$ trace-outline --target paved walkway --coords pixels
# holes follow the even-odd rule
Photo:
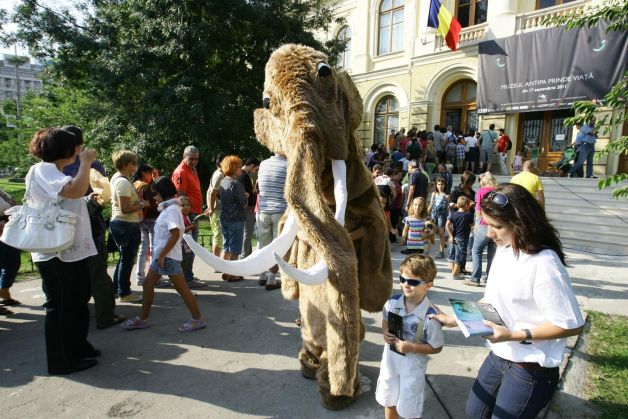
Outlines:
[[[46,375],[43,333],[43,295],[39,280],[17,283],[12,290],[15,297],[24,303],[11,318],[0,317],[0,398],[3,402],[3,418],[42,417],[205,417],[236,418],[259,417],[294,418],[381,418],[384,412],[373,399],[383,345],[380,331],[381,313],[364,315],[368,333],[361,347],[360,362],[364,394],[349,408],[340,412],[326,411],[319,403],[315,383],[300,377],[296,355],[300,346],[300,332],[293,322],[299,315],[296,302],[283,300],[279,291],[266,292],[253,278],[239,283],[226,283],[199,261],[194,270],[209,286],[196,290],[203,314],[209,321],[208,329],[190,334],[180,334],[176,329],[189,315],[174,289],[158,289],[151,319],[155,325],[149,329],[129,332],[116,327],[91,332],[89,340],[104,353],[96,368],[64,377],[51,377]],[[453,417],[463,417],[464,405],[474,377],[487,352],[482,338],[465,339],[457,329],[445,329],[445,350],[431,358],[428,369],[428,380]],[[626,276],[628,261],[569,251],[570,274],[582,308],[628,315]],[[483,291],[452,280],[444,261],[437,261],[439,273],[429,298],[448,311],[447,298],[452,296],[478,300]],[[447,418],[432,390],[427,387],[424,418]],[[138,313],[139,305],[120,303],[119,312],[131,317]],[[395,245],[392,256],[395,270],[403,259]]]

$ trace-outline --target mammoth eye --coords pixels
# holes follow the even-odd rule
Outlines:
[[[270,109],[270,97],[266,96],[263,99],[263,107],[266,109]]]
[[[319,77],[326,77],[331,75],[331,69],[329,65],[325,63],[322,62],[317,65],[317,70]]]

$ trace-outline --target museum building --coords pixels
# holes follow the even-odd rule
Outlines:
[[[492,122],[499,128],[503,128],[513,141],[513,147],[509,154],[509,164],[516,150],[537,150],[539,170],[545,171],[549,164],[558,160],[563,149],[571,143],[576,128],[564,126],[564,119],[574,115],[570,105],[575,101],[601,98],[608,89],[599,85],[599,80],[607,79],[609,89],[618,79],[609,80],[626,70],[626,63],[609,62],[589,55],[594,54],[625,54],[626,34],[615,34],[614,48],[605,48],[606,39],[595,40],[590,34],[578,34],[579,30],[565,31],[543,25],[544,18],[575,12],[583,13],[590,7],[598,7],[605,2],[596,0],[441,0],[442,5],[454,15],[462,26],[457,50],[453,52],[428,24],[430,0],[344,0],[336,3],[334,16],[344,18],[322,37],[327,39],[338,38],[348,40],[345,51],[339,55],[337,66],[349,72],[363,98],[364,116],[357,134],[365,148],[386,138],[392,129],[416,127],[420,130],[431,130],[435,124],[451,126],[457,131],[465,132],[487,129]],[[599,175],[628,170],[628,159],[624,156],[610,155],[596,163],[595,173]],[[565,57],[565,68],[553,68],[552,64],[569,52],[572,42],[580,48],[582,43],[593,42],[589,53]],[[610,126],[610,132],[599,136],[595,149],[602,149],[610,139],[621,137],[627,126]],[[577,59],[592,61],[596,67],[615,69],[605,74],[583,71]],[[585,84],[593,79],[598,90],[606,89],[597,96]],[[571,32],[570,39],[556,37]],[[606,33],[600,28],[597,35]],[[502,68],[504,75],[496,74]]]

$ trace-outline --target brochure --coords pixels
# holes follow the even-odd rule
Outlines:
[[[493,306],[487,303],[478,303],[471,301],[455,299],[450,298],[449,301],[453,309],[456,320],[465,337],[468,337],[473,335],[486,336],[493,334],[493,329],[484,324],[483,320],[487,320],[500,325],[504,325],[503,321]]]
[[[395,313],[388,313],[388,328],[389,332],[395,335],[399,340],[404,340],[403,331],[403,317]],[[405,354],[398,352],[394,344],[390,345],[390,349],[394,352],[400,355],[405,356]]]

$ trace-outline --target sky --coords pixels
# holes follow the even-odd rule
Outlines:
[[[74,2],[71,0],[39,0],[39,3],[48,7],[54,10],[60,10],[65,7],[70,7]],[[0,8],[7,10],[12,11],[15,6],[20,3],[20,0],[0,0]],[[14,47],[10,46],[8,47],[0,44],[0,54],[14,54]],[[28,51],[24,48],[21,48],[18,44],[18,49],[17,51],[19,55],[29,55]],[[10,31],[15,29],[15,26],[13,24],[9,24],[7,28],[2,28]]]

